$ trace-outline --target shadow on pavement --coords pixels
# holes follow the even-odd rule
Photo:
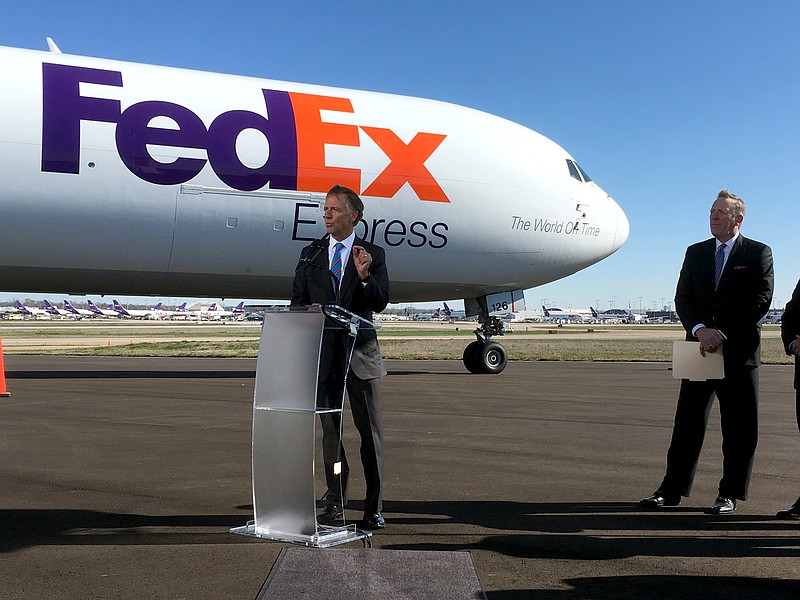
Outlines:
[[[88,510],[40,510],[0,510],[0,553],[11,552],[27,547],[42,545],[77,545],[194,544],[233,543],[246,538],[227,534],[230,528],[244,525],[253,516],[244,513],[232,515],[192,515],[152,516],[108,513]],[[187,531],[187,528],[198,528],[204,531]]]
[[[644,576],[622,576],[567,579],[562,582],[573,588],[565,590],[502,590],[486,592],[487,600],[584,600],[589,598],[599,600],[613,600],[643,598],[656,598],[661,600],[701,598],[705,600],[786,600],[797,598],[800,593],[800,582],[781,580],[748,578],[750,577],[648,575]]]
[[[391,548],[430,550],[481,549],[521,558],[588,560],[618,559],[636,556],[731,557],[800,557],[800,545],[797,540],[798,523],[775,519],[772,515],[756,516],[737,513],[723,516],[706,515],[699,509],[679,507],[666,511],[644,512],[634,503],[528,503],[485,501],[463,502],[384,502],[390,525],[435,525],[459,523],[477,526],[489,531],[475,533],[483,538],[470,545],[433,543],[395,544]],[[492,531],[503,532],[492,536]]]

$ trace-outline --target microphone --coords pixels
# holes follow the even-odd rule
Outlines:
[[[329,234],[325,234],[323,237],[314,240],[310,245],[311,250],[307,256],[300,259],[296,269],[297,271],[302,267],[311,265],[321,269],[324,268],[315,261],[324,249],[325,250],[327,246],[326,241]]]
[[[297,271],[302,268],[310,266],[321,270],[327,273],[332,279],[336,277],[332,270],[328,267],[326,260],[324,266],[316,262],[318,257],[322,252],[327,250],[327,241],[330,234],[326,234],[320,238],[313,241],[310,245],[310,250],[307,256],[300,259],[296,268]],[[336,305],[339,305],[341,301],[341,289],[337,285],[336,296]]]

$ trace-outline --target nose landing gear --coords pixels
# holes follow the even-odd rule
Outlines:
[[[465,349],[463,355],[463,362],[468,371],[472,373],[499,374],[504,370],[507,364],[507,356],[505,348],[500,344],[491,340],[492,335],[503,335],[503,322],[498,318],[481,313],[481,327],[475,331],[477,340],[470,343]]]

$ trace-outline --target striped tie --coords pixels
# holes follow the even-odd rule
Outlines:
[[[335,250],[333,256],[331,267],[332,274],[331,281],[334,294],[336,296],[338,292],[342,274],[342,261],[341,252],[344,247],[343,243],[336,243],[334,247]]]
[[[726,244],[721,244],[717,250],[715,257],[715,287],[717,287],[719,283],[724,264]]]

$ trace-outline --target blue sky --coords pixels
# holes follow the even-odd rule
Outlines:
[[[599,1],[404,1],[275,2],[141,1],[118,7],[114,3],[40,0],[5,12],[0,23],[0,45],[45,49],[48,35],[67,53],[426,97],[455,103],[497,114],[538,131],[563,146],[626,211],[632,228],[628,243],[612,257],[569,278],[525,292],[531,309],[546,299],[551,305],[650,308],[671,301],[685,246],[708,237],[708,209],[721,187],[739,194],[749,206],[742,233],[772,246],[776,271],[775,306],[783,307],[800,275],[796,259],[793,184],[798,157],[800,89],[800,38],[795,29],[800,17],[800,3],[738,0],[677,2]]]

